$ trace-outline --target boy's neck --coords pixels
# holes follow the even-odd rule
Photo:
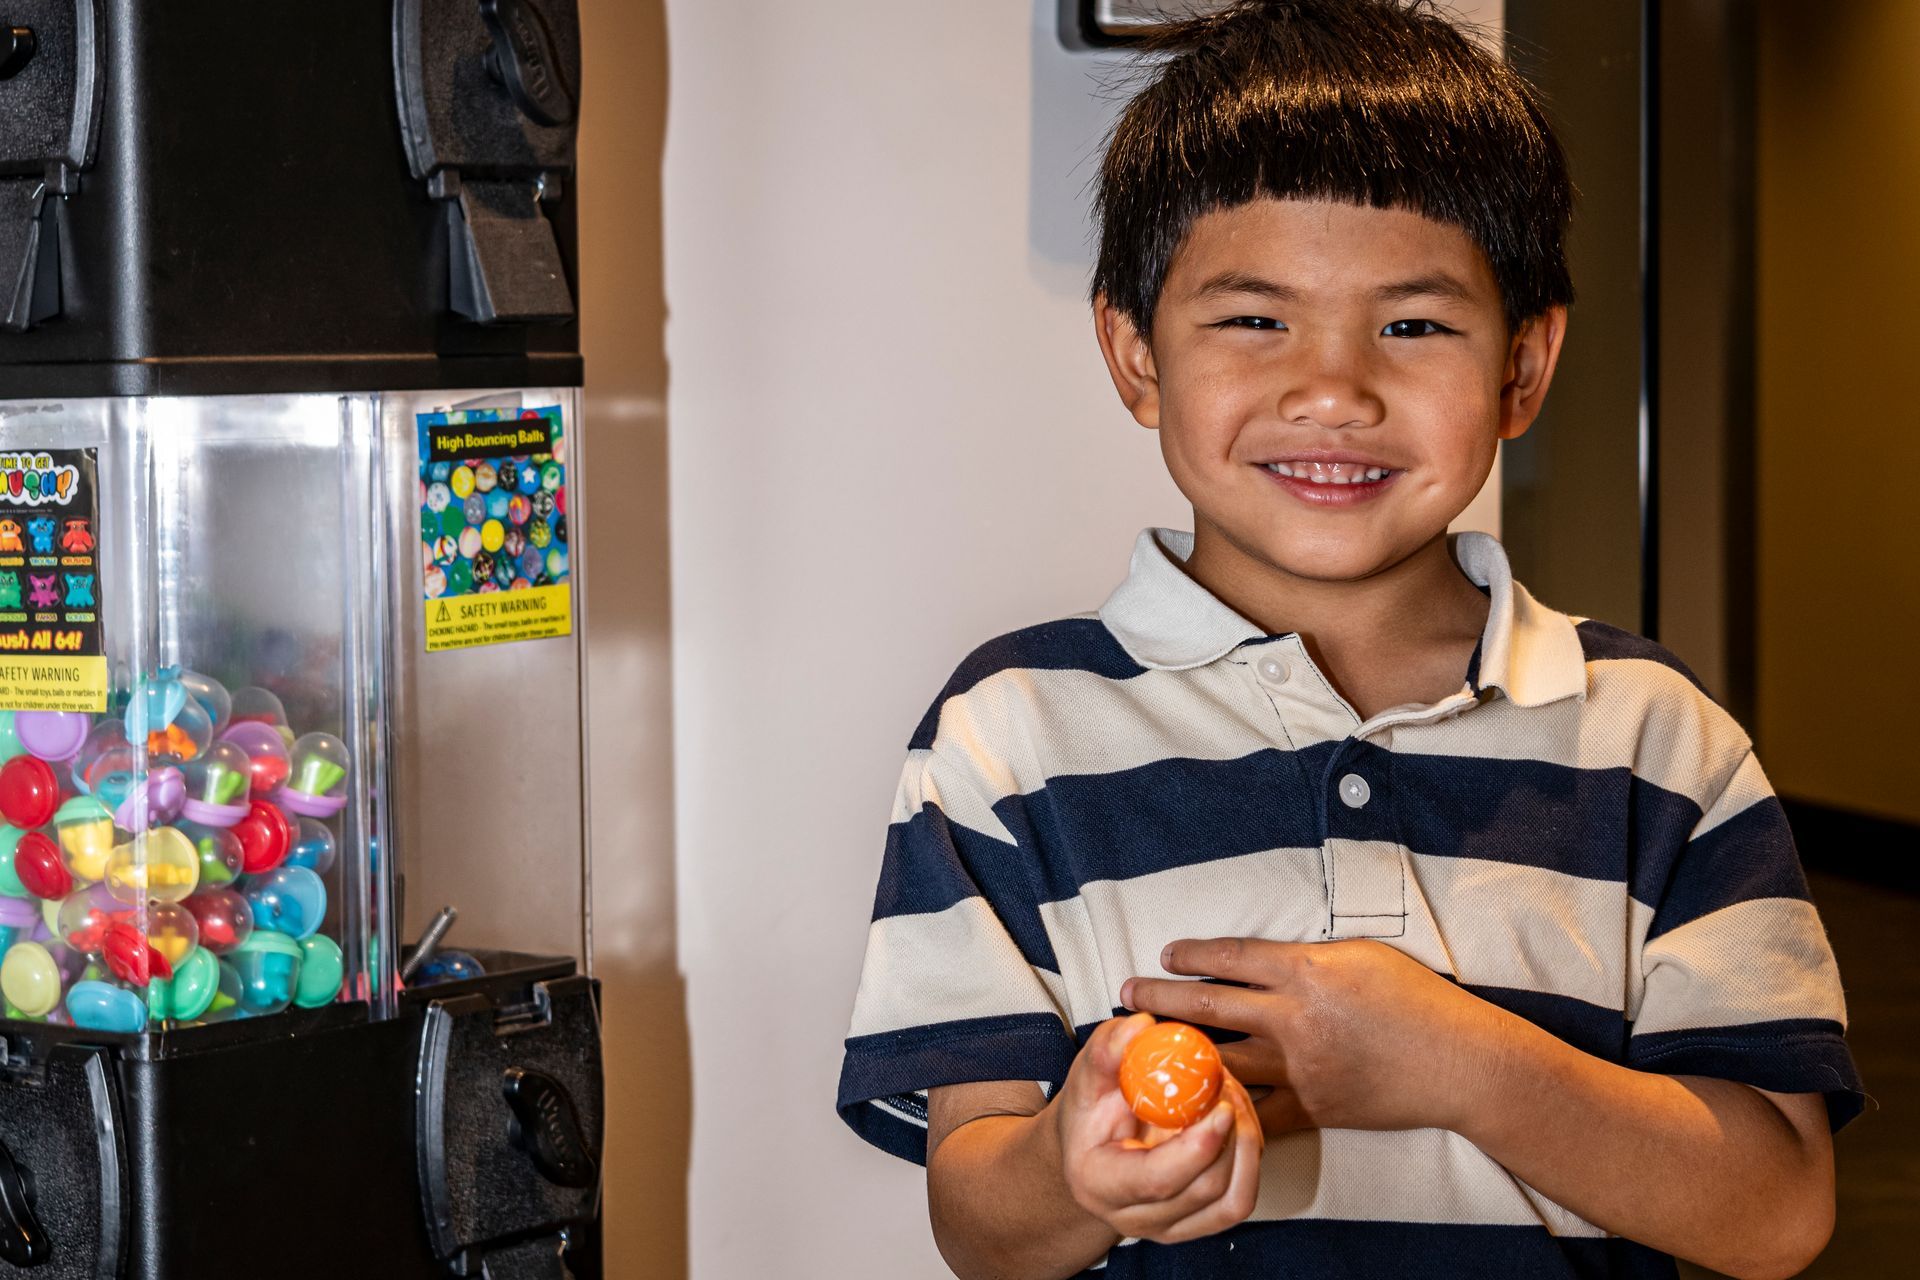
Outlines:
[[[1299,577],[1246,554],[1196,513],[1194,550],[1184,566],[1187,573],[1233,609],[1271,635],[1299,633],[1315,661],[1363,716],[1403,703],[1435,701],[1457,690],[1486,622],[1490,600],[1457,566],[1444,532],[1406,558],[1365,580],[1332,582]]]

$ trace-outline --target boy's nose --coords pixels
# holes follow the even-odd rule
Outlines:
[[[1384,405],[1362,377],[1349,370],[1322,368],[1295,378],[1282,395],[1278,407],[1281,418],[1292,424],[1330,429],[1359,428],[1377,425],[1384,415]]]

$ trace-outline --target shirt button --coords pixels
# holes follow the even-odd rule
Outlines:
[[[1276,656],[1265,656],[1258,662],[1257,669],[1261,679],[1272,684],[1281,684],[1287,680],[1289,673],[1287,665]]]
[[[1344,776],[1338,784],[1338,793],[1343,803],[1354,809],[1360,809],[1368,803],[1371,793],[1369,785],[1365,779],[1356,774],[1351,773]]]

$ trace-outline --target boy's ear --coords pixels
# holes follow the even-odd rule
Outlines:
[[[1568,309],[1564,306],[1554,306],[1523,324],[1512,340],[1501,395],[1498,437],[1503,440],[1515,439],[1526,432],[1540,413],[1555,370],[1566,332]]]
[[[1102,295],[1095,299],[1093,311],[1099,345],[1120,398],[1139,424],[1150,429],[1160,427],[1160,397],[1157,370],[1148,338],[1138,331],[1131,320]]]

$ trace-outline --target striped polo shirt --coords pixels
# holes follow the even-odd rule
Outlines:
[[[1375,938],[1595,1056],[1642,1071],[1720,1077],[1779,1092],[1823,1092],[1836,1129],[1861,1108],[1838,974],[1782,812],[1742,730],[1665,650],[1628,632],[1546,609],[1515,582],[1498,542],[1476,533],[1453,540],[1457,563],[1491,598],[1487,624],[1459,691],[1433,705],[1395,707],[1363,720],[1326,681],[1298,635],[1265,635],[1183,572],[1191,535],[1149,529],[1138,539],[1129,576],[1099,611],[1004,635],[966,658],[914,733],[893,814],[840,1083],[838,1109],[857,1133],[891,1153],[925,1161],[927,1088],[975,1081],[1033,1079],[1051,1091],[1131,975],[1165,976],[1157,957],[1172,939],[1241,936],[1290,941]],[[1444,1129],[1385,1132],[1328,1129],[1290,1133],[1268,1144],[1253,1217],[1218,1236],[1175,1246],[1126,1241],[1105,1262],[1105,1277],[1674,1276],[1668,1256],[1608,1235],[1527,1186],[1465,1139]]]

